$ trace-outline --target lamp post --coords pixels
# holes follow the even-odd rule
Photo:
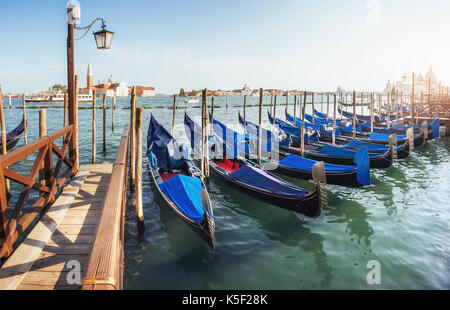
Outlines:
[[[69,114],[69,125],[75,125],[75,129],[71,140],[69,144],[69,157],[74,164],[73,171],[74,175],[77,172],[79,163],[78,155],[78,101],[76,97],[77,90],[75,89],[74,56],[74,41],[83,39],[93,25],[98,21],[102,21],[102,29],[94,33],[95,41],[98,49],[109,49],[111,46],[112,40],[114,33],[106,29],[105,21],[101,18],[97,18],[88,27],[80,27],[75,25],[81,21],[81,11],[79,3],[76,1],[70,1],[67,7],[68,28],[67,47],[67,71]],[[81,30],[87,30],[80,38],[74,39],[74,29]]]

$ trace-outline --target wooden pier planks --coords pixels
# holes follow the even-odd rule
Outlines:
[[[35,289],[39,290],[52,289],[78,289],[78,284],[68,284],[67,277],[72,269],[67,266],[67,262],[75,260],[80,263],[81,270],[80,279],[83,278],[88,263],[88,259],[94,243],[98,224],[101,218],[103,206],[112,170],[112,165],[86,165],[81,167],[75,179],[65,189],[58,199],[19,247],[8,260],[0,270],[0,289]]]

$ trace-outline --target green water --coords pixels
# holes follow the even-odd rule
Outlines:
[[[144,170],[143,179],[145,227],[145,241],[141,244],[137,241],[133,210],[127,211],[125,259],[125,289],[450,289],[450,244],[449,240],[450,204],[450,138],[439,138],[418,149],[406,160],[396,161],[390,169],[372,171],[372,186],[354,189],[328,185],[329,206],[325,207],[320,218],[311,219],[256,200],[227,186],[213,176],[209,183],[209,191],[214,204],[216,227],[217,250],[213,251],[172,212],[156,194],[154,185],[150,184],[148,172]],[[129,99],[117,99],[114,132],[111,127],[111,110],[107,111],[108,152],[102,153],[102,111],[97,111],[97,161],[113,162],[123,127],[129,120]],[[169,130],[171,125],[172,110],[152,107],[167,107],[172,105],[172,97],[139,98],[139,104],[150,108],[145,109],[145,131],[151,114]],[[91,156],[91,110],[80,110],[80,158],[82,163],[89,163]],[[216,98],[216,117],[227,124],[237,124],[237,106],[242,105],[242,98],[228,98],[228,109],[225,98]],[[18,124],[22,115],[18,101],[14,99],[11,111],[4,102],[8,131]],[[369,285],[366,280],[369,270],[366,266],[370,260],[378,260],[381,266],[381,285]],[[61,127],[63,109],[47,109],[47,132],[51,133]],[[28,109],[29,142],[38,136],[38,109]],[[258,108],[253,106],[246,111],[249,121],[257,122]],[[33,156],[16,165],[16,169],[29,170]],[[192,107],[187,109],[190,116],[199,117],[201,109]],[[287,178],[292,182],[309,189],[309,182]],[[184,109],[177,111],[177,123],[182,125]],[[186,143],[182,127],[176,130],[180,141]],[[258,98],[248,98],[250,105],[256,105]],[[277,109],[277,115],[283,115],[284,105]],[[178,106],[190,106],[180,99]],[[270,104],[270,98],[265,98],[264,104]],[[285,103],[285,98],[280,98],[279,103]],[[144,158],[144,168],[149,164]]]

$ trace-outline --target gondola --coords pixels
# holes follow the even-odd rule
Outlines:
[[[160,195],[165,201],[170,208],[214,250],[215,248],[215,222],[211,202],[200,171],[187,156],[182,146],[178,145],[177,141],[167,132],[163,126],[158,123],[152,115],[149,126],[147,140],[147,155],[149,159],[151,175]]]
[[[232,150],[227,146],[225,142],[221,142],[217,136],[214,135],[209,138],[209,147],[211,150],[209,162],[209,167],[213,174],[232,187],[242,192],[255,198],[276,206],[302,214],[309,217],[316,218],[321,214],[322,206],[326,204],[326,181],[324,172],[323,163],[316,164],[313,169],[313,178],[315,186],[313,190],[309,191],[291,183],[281,179],[270,173],[261,169],[246,159],[239,158],[236,149]],[[200,156],[200,149],[201,129],[185,112],[185,128],[187,137],[191,142],[191,146],[196,154]]]
[[[382,116],[381,118],[382,122],[378,121],[380,120],[379,116],[374,115],[374,119],[375,121],[373,131],[378,133],[397,134],[404,135],[409,128],[413,128],[415,134],[419,134],[421,130],[425,130],[424,127],[428,127],[428,131],[424,131],[424,135],[428,138],[426,140],[435,138],[439,137],[439,119],[435,118],[432,123],[418,125],[402,125],[396,124],[396,118],[391,118],[391,124],[390,128],[387,128],[387,116]],[[367,116],[356,114],[356,117],[360,124],[361,131],[366,132],[371,131],[370,123],[371,119],[371,116]],[[353,113],[343,111],[338,107],[339,112],[344,116],[353,118]]]
[[[25,125],[25,123],[24,118],[21,123],[13,130],[6,135],[6,147],[7,151],[12,150],[17,144],[20,138],[20,137],[24,131]],[[1,133],[0,136],[0,149],[2,146]]]
[[[389,146],[377,143],[367,142],[361,141],[348,136],[342,136],[339,128],[337,126],[335,136],[335,144],[351,150],[355,150],[365,145],[368,149],[369,153],[383,153],[387,151]],[[407,141],[397,146],[397,157],[394,159],[406,159],[410,155],[412,150],[414,149],[414,145],[410,146],[410,139],[408,138]],[[332,134],[320,134],[319,141],[329,143],[333,142],[332,138]],[[407,137],[412,137],[414,133],[410,132],[405,133]],[[329,127],[322,127],[321,130],[325,129],[332,130],[332,126],[330,124]],[[293,119],[290,115],[286,115],[289,120]],[[328,119],[326,114],[323,113],[324,119]],[[319,132],[323,133],[323,131]]]
[[[276,152],[275,156],[280,160],[274,164],[274,171],[294,178],[304,179],[308,180],[312,179],[312,167],[317,161],[296,155],[283,152],[279,148],[272,147],[268,140],[277,140],[280,135],[275,134],[268,130],[262,128],[262,151],[264,158],[275,158],[271,156]],[[356,160],[357,166],[351,166],[337,165],[325,163],[324,166],[327,183],[332,184],[351,187],[359,187],[366,186],[371,184],[368,152],[366,147],[362,147],[357,150]],[[248,134],[258,138],[259,132],[259,126],[247,120],[245,128]],[[240,144],[240,151],[245,155],[255,154],[255,150],[246,149]],[[244,126],[244,121],[239,112],[238,116],[240,124]],[[284,140],[280,140],[281,144],[283,144]],[[256,144],[251,144],[254,148]],[[224,129],[230,132],[232,130]]]
[[[357,106],[369,106],[370,104],[370,102],[365,102],[363,103],[359,102],[358,104],[358,102],[354,105]],[[339,101],[338,102],[339,106],[340,105],[352,107],[353,105],[353,103],[346,103]]]
[[[327,144],[318,144],[311,142],[305,141],[304,157],[319,161],[323,161],[328,163],[342,165],[356,165],[355,160],[354,162],[355,151],[341,148]],[[395,141],[390,138],[389,145],[389,150],[382,154],[369,154],[370,168],[387,168],[393,165],[394,158],[393,154]],[[289,135],[301,136],[301,128],[296,127],[276,118],[275,123],[281,130],[286,131]],[[280,145],[280,149],[287,152],[298,155],[301,155],[301,150],[298,145],[291,145],[287,147]],[[273,124],[274,120],[269,111],[268,113],[269,121]],[[309,131],[317,134],[316,130],[305,128],[305,132]]]
[[[388,145],[390,136],[394,134],[396,135],[396,142],[397,146],[400,145],[403,150],[412,149],[422,146],[426,141],[426,130],[424,129],[414,132],[406,130],[406,132],[398,132],[394,130],[382,132],[375,132],[371,133],[365,132],[361,129],[362,123],[357,122],[357,125],[355,134],[357,140],[375,144]],[[326,125],[321,125],[305,123],[306,128],[310,126],[317,130],[319,130],[321,135],[321,139],[326,142],[331,142],[332,133],[332,124]],[[336,136],[346,137],[353,140],[353,127],[350,120],[347,124],[341,122],[340,126],[336,128]],[[289,123],[293,124],[294,118],[286,112],[286,118]],[[301,120],[296,117],[296,124],[301,124]],[[403,152],[403,158],[406,158],[408,154]],[[409,143],[412,147],[406,146],[405,143]]]

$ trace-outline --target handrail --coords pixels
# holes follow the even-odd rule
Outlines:
[[[85,276],[82,280],[80,286],[81,290],[118,290],[122,289],[124,249],[124,217],[126,205],[127,193],[128,164],[129,148],[129,127],[127,124],[124,129],[112,173],[105,201],[103,207],[102,215],[97,230],[96,237],[90,257]]]
[[[75,129],[75,125],[70,125],[38,140],[23,146],[0,157],[0,258],[9,256],[13,251],[12,245],[29,226],[37,216],[39,216],[46,206],[54,202],[56,193],[69,177],[75,173],[74,164],[71,160],[66,157],[70,141],[72,141]],[[8,168],[36,151],[38,153],[28,176],[21,175]],[[9,206],[8,190],[5,186],[6,179],[19,183],[23,186],[20,196],[15,206]],[[24,212],[29,197],[32,190],[38,190],[40,193],[39,197],[30,209],[33,211]],[[60,150],[54,143],[58,138],[63,138],[63,146]],[[60,173],[64,162],[70,168],[60,177]],[[39,182],[35,182],[40,170],[43,172]],[[54,168],[54,153],[57,158],[56,165]]]

